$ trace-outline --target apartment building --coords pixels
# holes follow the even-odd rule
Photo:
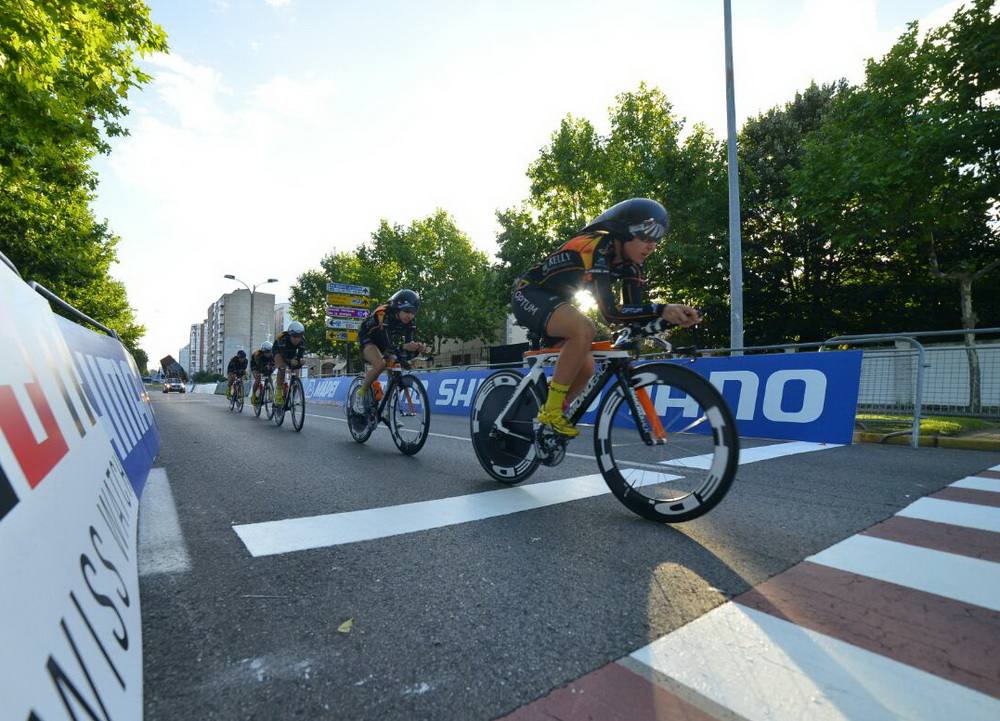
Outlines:
[[[208,306],[203,324],[202,345],[203,370],[223,374],[230,358],[239,350],[244,350],[248,356],[265,341],[273,341],[274,335],[275,298],[273,294],[259,292],[253,293],[253,305],[251,313],[251,293],[244,288],[224,295]],[[251,332],[251,315],[253,328]]]

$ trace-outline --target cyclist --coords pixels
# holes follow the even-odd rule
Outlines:
[[[250,361],[250,367],[254,379],[253,390],[251,397],[251,403],[256,403],[256,395],[261,384],[263,377],[270,376],[274,368],[275,363],[272,351],[272,342],[264,342],[252,355]]]
[[[302,322],[292,321],[284,332],[278,334],[272,346],[272,352],[274,363],[278,370],[277,382],[274,395],[274,404],[281,406],[284,402],[284,389],[285,369],[288,368],[292,372],[298,372],[302,365],[302,359],[305,353],[304,328]]]
[[[386,367],[386,355],[396,348],[418,353],[426,352],[429,347],[413,339],[415,328],[415,318],[420,306],[420,296],[413,290],[401,289],[392,295],[386,304],[377,306],[360,326],[358,337],[364,359],[371,367],[357,393],[352,400],[352,409],[358,413],[365,413],[369,387],[379,376]]]
[[[226,395],[226,399],[231,399],[233,385],[238,376],[241,382],[246,373],[247,365],[247,359],[245,351],[241,349],[230,359],[227,367],[228,383]]]
[[[552,339],[562,349],[554,370],[546,402],[536,418],[538,422],[567,437],[576,437],[580,431],[563,415],[564,404],[576,396],[594,374],[594,363],[589,351],[596,331],[593,323],[570,302],[580,289],[591,290],[606,321],[612,324],[625,324],[662,318],[675,325],[690,326],[701,320],[697,310],[687,305],[650,303],[646,299],[642,265],[668,230],[669,216],[662,204],[647,198],[632,198],[612,206],[576,235],[515,281],[512,302],[513,313],[519,324],[540,335]],[[621,302],[616,298],[613,282],[620,282]]]

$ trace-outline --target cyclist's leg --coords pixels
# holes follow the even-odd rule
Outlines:
[[[233,372],[228,372],[228,381],[226,395],[227,399],[231,398],[235,376],[236,374]]]
[[[538,420],[564,435],[575,436],[578,432],[563,415],[563,402],[579,393],[592,375],[594,367],[590,351],[595,332],[594,324],[573,305],[566,303],[557,307],[549,317],[546,327],[547,336],[565,338],[556,364],[545,405],[539,414]]]
[[[367,411],[365,404],[368,394],[368,390],[371,385],[379,376],[385,368],[386,364],[383,355],[384,350],[372,339],[367,339],[362,346],[362,357],[370,366],[355,397],[351,399],[352,409],[357,413],[363,413]]]
[[[274,404],[281,406],[284,402],[284,391],[283,386],[285,378],[285,370],[287,365],[281,353],[275,353],[273,357],[275,366],[277,369],[277,380],[274,391]]]

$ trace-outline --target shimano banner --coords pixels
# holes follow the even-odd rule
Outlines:
[[[713,358],[702,358],[695,361],[672,361],[686,364],[707,378],[722,392],[736,419],[740,435],[747,437],[849,444],[852,439],[860,376],[862,351],[784,354]],[[494,370],[483,369],[464,371],[416,372],[428,391],[433,413],[467,415],[479,386]],[[344,404],[352,377],[304,380],[307,399]],[[693,417],[696,411],[689,397],[658,397],[654,398],[657,407]],[[599,397],[583,417],[583,423],[591,423],[599,403]]]

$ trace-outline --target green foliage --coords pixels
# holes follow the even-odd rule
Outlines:
[[[148,354],[143,349],[137,348],[131,353],[139,370],[141,375],[148,375]]]
[[[226,380],[226,376],[206,370],[195,372],[191,379],[193,383],[207,383],[218,382]]]
[[[1000,266],[1000,235],[997,224],[1000,193],[1000,62],[1000,18],[992,12],[990,0],[979,0],[959,10],[948,23],[920,39],[914,22],[882,59],[868,61],[865,84],[840,94],[821,126],[807,139],[801,168],[792,175],[792,190],[808,210],[808,218],[823,228],[833,248],[853,255],[875,272],[861,274],[869,278],[886,277],[894,292],[881,299],[894,317],[920,317],[920,327],[954,327],[959,318],[972,325],[971,284]],[[934,279],[960,282],[963,308],[951,301],[944,313],[927,312],[940,288]],[[985,306],[995,320],[1000,303],[991,297]],[[1000,274],[993,272],[994,286]]]
[[[131,349],[144,330],[136,325],[122,285],[108,275],[118,240],[89,210],[97,177],[88,165],[95,153],[110,150],[106,138],[125,134],[120,122],[127,113],[125,102],[128,91],[149,79],[135,64],[136,55],[166,49],[164,32],[150,20],[148,7],[134,0],[80,0],[58,3],[8,0],[0,3],[0,249],[15,263],[24,278],[40,282],[95,319],[117,330]]]
[[[369,242],[350,252],[334,252],[323,258],[320,269],[302,273],[291,289],[291,314],[306,325],[306,339],[310,349],[329,354],[338,351],[325,338],[326,283],[332,281],[364,285],[370,288],[373,304],[385,302],[392,293],[401,288],[409,288],[418,292],[422,300],[421,310],[417,319],[418,337],[426,341],[452,339],[465,341],[480,338],[492,342],[500,322],[490,304],[489,293],[492,282],[488,259],[485,254],[475,249],[467,236],[459,230],[450,216],[441,209],[426,218],[416,220],[409,226],[396,225],[383,220]]]

